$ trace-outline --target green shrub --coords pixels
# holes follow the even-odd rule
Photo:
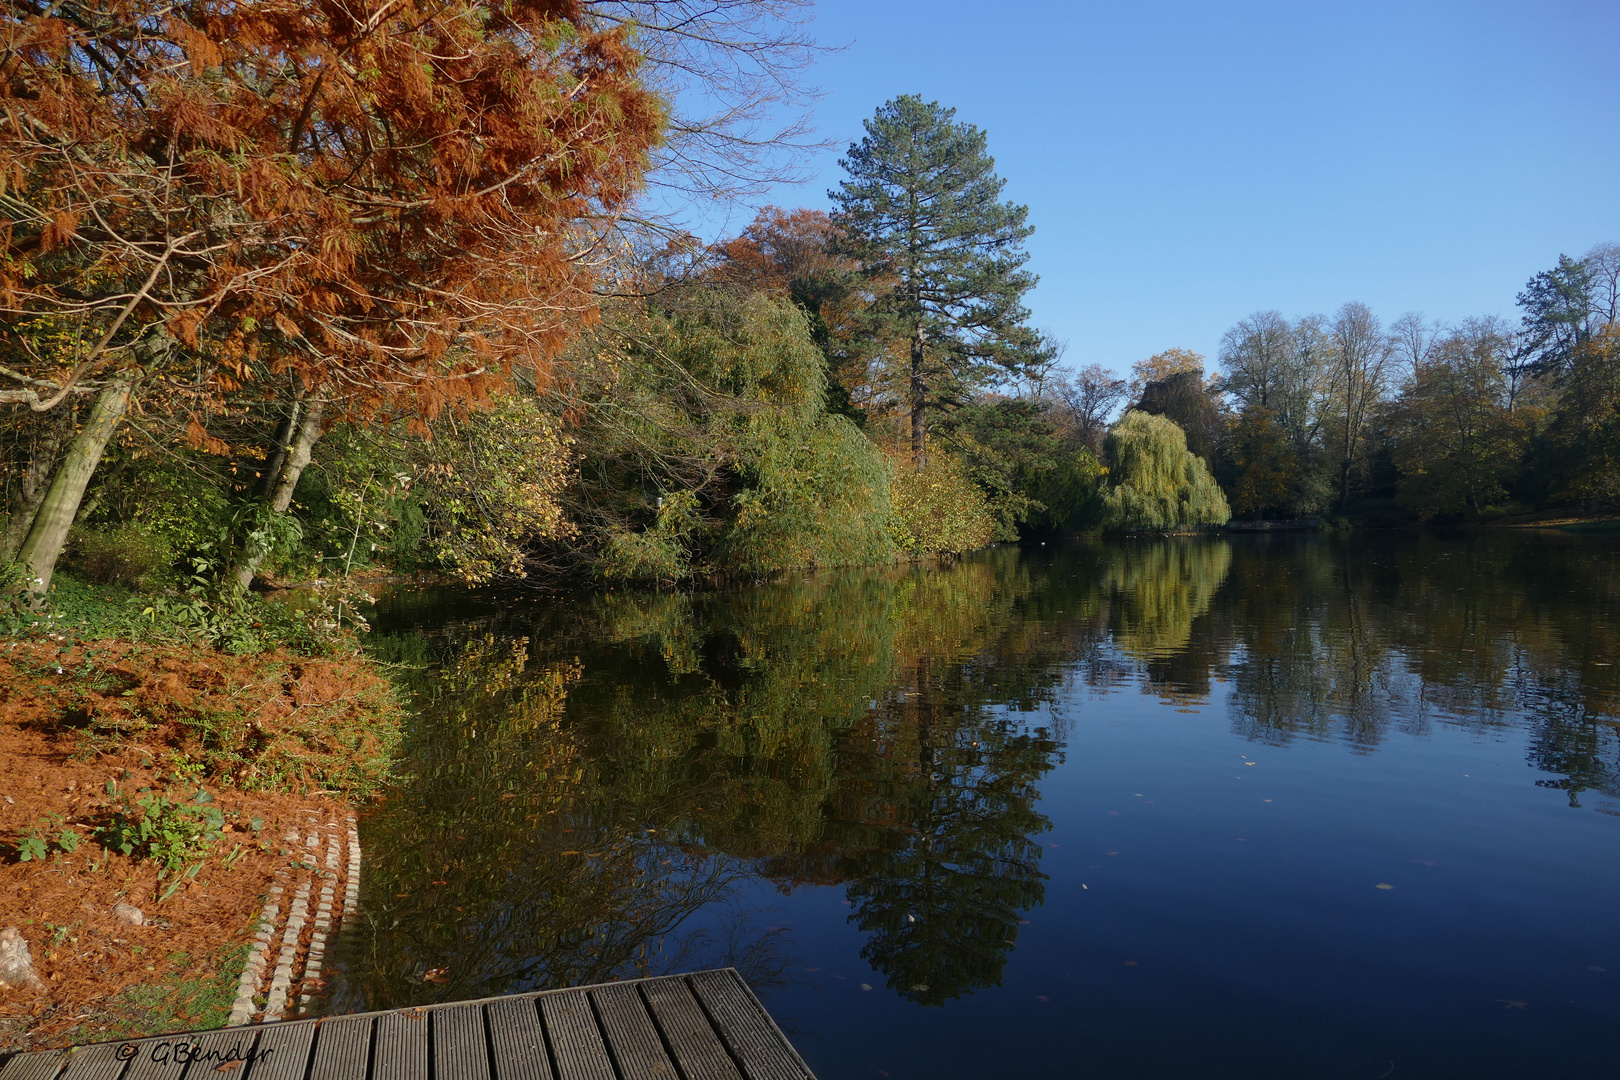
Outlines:
[[[985,495],[966,475],[955,459],[937,449],[929,455],[925,471],[918,473],[904,461],[895,461],[889,487],[892,509],[888,531],[895,546],[912,557],[941,552],[964,552],[984,546],[992,541],[997,523]]]
[[[150,858],[160,864],[160,876],[179,871],[188,863],[198,862],[206,857],[222,835],[225,822],[224,813],[212,804],[212,795],[200,790],[191,805],[172,801],[163,793],[153,792],[132,801],[120,791],[114,780],[107,783],[108,794],[121,800],[111,820],[98,834],[98,840],[105,848],[135,859]]]
[[[759,454],[743,471],[749,486],[735,496],[736,515],[719,548],[720,562],[744,573],[760,573],[785,567],[867,565],[889,561],[894,555],[886,530],[891,513],[888,468],[879,452],[847,417],[826,414],[792,437],[763,442]]]
[[[138,524],[126,524],[107,529],[75,528],[70,537],[65,566],[83,580],[96,584],[119,586],[138,591],[151,591],[160,587],[169,576],[175,557],[174,549],[167,539]]]

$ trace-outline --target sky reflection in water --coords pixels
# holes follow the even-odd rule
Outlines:
[[[1601,1075],[1611,1066],[1620,1005],[1620,670],[1620,545],[1598,536],[1480,535],[1165,539],[984,552],[946,570],[851,572],[700,593],[615,592],[536,598],[405,591],[384,602],[372,646],[402,666],[421,711],[401,787],[364,820],[366,928],[346,944],[329,1007],[340,1011],[473,997],[731,963],[749,976],[820,1076],[1332,1077]]]

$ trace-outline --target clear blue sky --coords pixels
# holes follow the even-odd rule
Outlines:
[[[1166,347],[1182,346],[1214,357],[1222,331],[1248,312],[1275,307],[1292,317],[1362,300],[1387,322],[1412,309],[1446,322],[1481,313],[1515,317],[1514,296],[1531,274],[1600,241],[1620,240],[1620,56],[1620,2],[1534,2],[1146,3],[963,3],[956,0],[821,0],[813,30],[822,43],[850,46],[821,60],[811,78],[827,92],[816,113],[819,133],[846,146],[881,102],[908,91],[956,107],[960,119],[985,128],[1009,197],[1031,207],[1034,323],[1069,341],[1069,365],[1099,362],[1118,369]],[[816,160],[817,178],[771,196],[781,205],[827,207],[825,192],[841,176],[835,151]]]

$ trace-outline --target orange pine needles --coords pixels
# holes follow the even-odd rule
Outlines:
[[[261,369],[295,373],[357,414],[404,409],[430,417],[451,401],[480,399],[516,366],[545,370],[570,331],[592,316],[593,268],[602,261],[606,222],[638,191],[664,122],[663,103],[638,80],[639,59],[618,29],[602,29],[572,0],[419,3],[415,0],[10,0],[0,12],[0,326],[20,343],[40,320],[81,325],[72,348],[49,355],[27,349],[38,385],[59,386],[116,366],[147,365],[179,343],[204,356],[208,370],[239,384]]]

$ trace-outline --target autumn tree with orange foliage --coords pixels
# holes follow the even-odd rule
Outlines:
[[[1196,352],[1178,347],[1172,347],[1145,359],[1132,363],[1131,397],[1139,397],[1146,383],[1164,381],[1173,375],[1185,372],[1197,372],[1202,379],[1204,371],[1205,356]]]
[[[806,314],[812,339],[825,357],[830,408],[863,423],[876,391],[877,355],[859,320],[869,298],[856,288],[856,263],[838,250],[842,234],[824,211],[805,209],[787,210],[767,205],[740,235],[715,245],[711,251],[718,261],[712,273],[715,279],[745,290],[766,292],[788,298]]]
[[[665,118],[662,102],[642,84],[626,28],[601,21],[574,0],[516,0],[424,6],[411,0],[289,0],[171,5],[144,0],[16,2],[0,11],[0,205],[6,254],[0,261],[0,372],[3,400],[47,411],[73,394],[94,394],[94,406],[38,509],[18,557],[34,590],[43,593],[90,476],[136,391],[201,417],[219,395],[271,376],[294,387],[296,418],[271,495],[282,510],[314,440],[332,416],[404,412],[428,419],[451,404],[481,401],[521,367],[542,379],[569,332],[592,315],[594,270],[605,258],[606,226],[640,188]]]

